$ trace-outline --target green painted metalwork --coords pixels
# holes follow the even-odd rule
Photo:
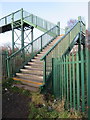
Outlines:
[[[85,79],[83,72],[84,74],[84,63],[83,62],[84,58],[83,54],[84,55],[83,51],[81,51],[81,62],[82,60],[81,65],[81,84],[82,92],[81,90],[82,94],[82,107],[83,109],[82,110],[84,113],[85,109],[85,99],[84,101],[85,95],[85,90],[84,86],[85,82],[84,77]]]
[[[24,28],[23,15],[23,9],[21,9],[21,48],[25,47],[24,46]],[[25,50],[23,48],[22,53],[23,53],[22,55],[24,62],[25,60]]]
[[[37,16],[29,13],[25,11],[23,12],[28,15],[25,17],[24,18],[24,22],[28,23],[29,24],[34,27],[35,27],[40,30],[44,32],[48,31],[49,30],[55,26],[56,25],[52,23]]]
[[[75,89],[76,86],[75,81],[75,65],[74,64],[72,65],[73,69],[72,67],[73,73],[73,107],[76,108],[76,102],[75,104],[76,99],[75,94],[76,94]],[[72,55],[72,61],[76,61],[74,59],[74,55]]]
[[[77,61],[76,68],[76,72],[77,70],[76,75],[77,83],[76,81],[77,87],[77,107],[79,111],[80,107],[80,78],[79,67],[79,63]],[[76,58],[76,60],[79,61],[79,57],[77,53]]]
[[[60,22],[58,22],[57,25],[60,29],[60,23]],[[58,31],[58,35],[60,35],[60,30],[59,28]]]
[[[64,108],[68,109],[72,109],[81,110],[83,113],[83,110],[84,108],[86,112],[87,110],[87,103],[86,99],[87,95],[87,85],[83,82],[82,81],[83,81],[82,77],[78,77],[81,75],[82,71],[84,75],[85,74],[87,73],[87,68],[86,71],[83,71],[81,70],[79,73],[79,65],[83,64],[87,65],[87,61],[83,56],[81,61],[80,59],[79,61],[79,56],[78,52],[75,56],[74,54],[64,57],[66,58],[60,57],[62,58],[53,58],[53,67],[52,65],[53,69],[53,91],[55,96],[60,98],[62,101],[64,98],[66,105],[65,105],[66,107]],[[85,94],[82,99],[82,95],[81,93],[82,89],[85,90],[84,91]],[[65,85],[65,78],[64,80],[65,75],[65,71],[67,76],[66,79],[67,81]],[[87,75],[85,76],[84,77],[84,82],[87,79]],[[80,80],[82,82],[83,86],[83,89],[82,86],[81,88]],[[66,87],[67,91],[65,93],[65,89]],[[61,71],[58,70],[61,69]],[[83,103],[82,101],[83,98]],[[82,105],[84,104],[85,106]],[[64,91],[64,95],[63,93]],[[62,96],[63,94],[63,98]],[[60,94],[57,94],[58,93]]]
[[[44,80],[46,80],[45,76],[46,78],[46,68],[45,70],[46,66],[46,59],[44,59],[44,63],[43,68],[44,74],[43,78],[44,76]],[[45,85],[46,82],[47,81],[43,81]]]
[[[63,98],[63,65],[61,65],[61,74],[62,78],[61,81],[62,85],[61,83],[62,87],[61,86],[62,93],[62,100]]]
[[[72,108],[72,77],[71,79],[72,75],[71,77],[71,71],[72,67],[71,69],[72,65],[73,64],[69,64],[69,79],[70,91],[70,108]],[[70,57],[69,55],[69,62],[71,58]]]
[[[31,41],[33,41],[33,32],[33,28],[31,28]],[[33,51],[33,42],[32,43],[32,53]]]
[[[83,52],[85,51],[81,51],[82,38],[83,32],[85,35],[85,25],[82,21],[80,15],[76,24],[62,37],[58,41],[40,60],[44,60],[43,71],[44,75],[43,76],[43,84],[45,85],[48,79],[52,72],[53,78],[52,84],[53,86],[53,91],[56,97],[59,97],[61,100],[64,99],[66,100],[66,105],[68,109],[72,109],[73,108],[78,110],[82,109],[83,113],[86,109],[86,103],[85,98],[87,92],[88,95],[88,115],[90,118],[90,97],[89,86],[87,91],[86,86],[87,88],[86,79],[88,78],[88,83],[90,78],[89,71],[90,67],[89,67],[88,68],[88,76],[83,73],[87,72],[86,68],[85,67],[87,63],[85,57],[83,56]],[[11,29],[12,31],[12,49],[13,53],[11,56],[7,56],[7,65],[8,77],[12,76],[29,61],[38,53],[42,51],[43,47],[44,48],[59,35],[62,34],[60,26],[60,22],[57,23],[57,26],[54,24],[39,17],[34,15],[27,12],[22,9],[19,10],[1,19],[0,20],[0,27],[4,27],[8,25],[12,25],[10,29],[6,30],[7,31]],[[15,52],[15,38],[14,40],[15,29],[18,29],[18,27],[21,32],[21,33],[20,37],[16,32],[17,38],[16,42],[19,38],[21,41],[21,49]],[[24,30],[26,24],[28,25],[28,29],[30,26],[31,32],[31,42],[25,46],[25,39],[26,39],[24,35],[25,31],[25,28]],[[79,54],[66,56],[65,55],[69,54],[71,50],[77,41],[78,39],[79,49]],[[38,39],[33,40],[33,29],[34,27],[46,33],[44,33],[44,34],[37,38]],[[89,58],[88,56],[88,66],[89,66]]]
[[[12,51],[14,54],[14,14],[12,12]],[[6,25],[6,22],[5,23]]]
[[[63,55],[64,55],[64,54],[69,47],[73,40],[76,40],[74,39],[78,36],[79,38],[78,34],[80,33],[80,27],[81,23],[83,27],[84,23],[83,25],[82,21],[79,21],[65,34],[62,38],[61,36],[61,40],[60,38],[57,43],[42,57],[41,60],[45,60],[43,59],[46,58],[46,69],[45,67],[46,71],[46,77],[45,78],[47,79],[49,75],[50,73],[51,75],[52,69],[52,63],[51,65],[52,61],[52,58],[57,58]],[[82,33],[86,31],[81,31]]]
[[[50,33],[54,30],[55,30],[57,34],[58,26],[56,26],[47,32],[43,34],[39,37],[31,42],[27,45],[22,47],[21,49],[17,51],[7,58],[8,63],[11,63],[9,65],[9,69],[11,69],[7,72],[9,72],[8,75],[10,72],[10,76],[11,76],[17,72],[18,72],[20,68],[21,68],[26,64],[28,64],[26,63],[32,59],[30,58],[32,58],[38,53],[46,46],[50,43],[49,42],[53,41],[58,35],[53,36],[55,37],[49,35],[49,33]],[[33,53],[32,50],[32,43],[33,45]],[[10,67],[10,65],[13,61],[13,63]],[[42,41],[42,46],[41,44]],[[23,56],[24,54],[24,58]]]
[[[64,77],[64,95],[66,99],[66,75],[65,71],[66,73],[65,63],[63,67],[64,69],[64,75],[63,73]],[[64,64],[65,62],[65,57],[64,59]]]
[[[42,29],[46,30],[47,31],[54,27],[56,25],[54,24],[39,17],[27,12],[21,8],[21,9],[15,12],[13,12],[14,17],[13,15],[14,20],[13,18],[14,22],[21,19],[22,14],[23,16],[23,21],[29,22],[29,25],[31,22],[31,26],[32,26],[36,27],[34,26],[38,27],[37,26],[41,28]],[[8,14],[10,15],[4,17],[0,19],[0,26],[6,26],[4,25],[8,24],[12,23],[12,14]]]
[[[30,39],[29,35],[30,35],[29,33],[28,35],[24,35],[26,34],[26,30],[30,30],[30,31],[31,35],[31,41],[28,42],[27,44],[32,41],[33,39],[33,29],[34,27],[44,32],[46,32],[52,37],[53,35],[53,37],[57,35],[59,30],[58,31],[59,27],[56,30],[54,29],[53,28],[51,32],[47,32],[49,30],[55,26],[56,26],[56,25],[50,22],[39,17],[27,12],[26,12],[23,8],[19,10],[10,14],[9,15],[4,17],[0,19],[0,29],[1,27],[0,31],[1,29],[0,33],[6,32],[12,30],[12,53],[16,52],[14,51],[21,49],[19,48],[24,48],[22,47],[26,45],[25,41],[27,37],[28,39],[29,37],[29,41]],[[24,57],[22,58],[25,58],[25,54],[23,49],[22,53],[23,52],[22,56]],[[32,52],[34,48],[33,47],[33,42],[32,45]]]
[[[89,47],[87,51],[88,53],[88,85],[87,83],[88,87],[88,120],[90,120],[90,50]],[[88,39],[89,39],[89,38],[88,37]]]
[[[61,94],[60,99],[62,99],[62,95],[63,97],[62,92],[62,88],[61,90],[62,86],[62,81],[59,81],[61,82],[57,84],[60,86],[60,96]],[[59,79],[63,78],[62,77],[62,66],[60,64],[59,68],[60,70],[59,74],[60,72]],[[54,60],[53,58],[53,62],[56,62]],[[55,63],[54,63],[52,67],[53,67]],[[54,69],[53,70],[54,72]],[[52,76],[52,78],[53,78],[53,77]],[[56,79],[56,78],[55,77],[55,79]],[[53,81],[53,80],[52,79],[52,81]],[[55,80],[55,82],[56,82],[56,81]],[[53,87],[54,87],[54,86],[53,85]],[[54,93],[54,92],[53,91],[53,93]]]
[[[68,92],[69,88],[68,81],[69,77],[68,79],[68,64],[66,64],[66,79],[67,81],[66,86],[67,90],[66,94],[67,98],[66,96],[67,104],[67,108],[69,108],[69,103],[68,105],[69,101],[69,96]],[[68,63],[68,56],[66,56],[66,63]]]

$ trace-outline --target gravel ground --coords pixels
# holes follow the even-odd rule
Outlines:
[[[8,92],[3,93],[2,98],[2,115],[3,119],[7,118],[11,120],[12,119],[13,120],[15,118],[20,118],[18,119],[23,118],[25,119],[23,120],[26,120],[28,117],[29,111],[29,107],[28,103],[30,102],[30,98],[26,96],[19,93],[14,92],[10,91],[6,91]]]

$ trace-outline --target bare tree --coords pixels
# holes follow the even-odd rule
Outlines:
[[[71,20],[67,21],[67,25],[65,29],[67,32],[71,27],[72,29],[73,25],[78,21],[75,19],[69,19]]]

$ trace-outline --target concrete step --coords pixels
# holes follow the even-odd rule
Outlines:
[[[39,53],[44,54],[47,52],[42,51]],[[44,50],[44,49],[43,48],[43,50]]]
[[[38,65],[43,64],[43,62],[39,60],[37,61],[38,60],[34,61],[28,62],[28,64],[40,64]]]
[[[39,64],[35,63],[37,64],[30,64],[31,68],[43,68],[43,64]],[[29,64],[28,63],[28,65],[29,65]]]
[[[40,61],[40,57],[35,56],[31,61],[33,60],[34,61]],[[36,57],[38,58],[35,58]]]
[[[40,61],[41,57],[42,56],[36,56],[33,58],[38,59],[39,59]]]
[[[43,67],[43,64],[41,63],[36,62],[38,63],[35,62],[28,62],[29,65],[35,67]]]
[[[38,54],[33,58],[35,59],[32,59],[29,63],[28,61],[28,65],[26,65],[25,64],[24,69],[20,69],[21,73],[16,73],[16,77],[12,78],[17,81],[21,81],[23,84],[20,85],[22,86],[18,86],[23,88],[26,89],[27,89],[31,91],[35,91],[39,90],[40,86],[43,85],[43,61],[40,61],[40,60],[51,48],[60,38],[62,36],[59,36],[54,40]],[[50,70],[50,68],[51,64],[48,64],[47,68],[47,72],[51,71]],[[50,62],[49,59],[48,62]]]
[[[24,83],[22,84],[14,84],[14,86],[15,86],[22,89],[28,90],[34,92],[40,91],[39,90],[39,88],[37,87],[29,86]]]
[[[35,81],[39,82],[40,80],[42,83],[43,79],[43,76],[30,74],[18,73],[16,73],[17,76],[23,78],[24,78]]]
[[[37,56],[44,56],[44,54],[37,54]]]
[[[30,66],[24,66],[26,69],[31,70],[37,70],[42,71],[44,69],[42,67],[38,68],[37,68]]]
[[[52,47],[55,43],[51,43],[47,46],[50,47],[48,46]]]
[[[39,70],[34,70],[30,69],[32,70],[28,69],[30,70],[26,69],[21,69],[19,70],[23,73],[28,73],[26,74],[30,73],[29,74],[39,75],[43,75],[43,71]]]
[[[40,63],[44,64],[43,63],[43,61],[41,61],[38,59],[32,59],[31,62]]]
[[[43,83],[39,82],[40,83],[32,81],[27,79],[15,77],[14,76],[13,80],[20,81],[24,84],[29,85],[27,86],[31,86],[37,88],[42,85],[43,85]]]

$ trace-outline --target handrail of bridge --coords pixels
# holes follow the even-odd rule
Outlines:
[[[44,63],[44,83],[46,83],[46,81],[50,75],[52,71],[52,58],[57,58],[62,56],[70,45],[71,43],[80,32],[84,32],[85,34],[85,24],[81,21],[77,21],[73,27],[60,39],[58,40],[56,44],[54,44],[54,46],[41,58],[41,62],[43,59]]]
[[[31,14],[29,15],[25,17],[24,16],[24,21],[27,22],[33,26],[38,27],[44,28],[43,29],[45,30],[49,30],[55,26],[56,25],[52,23],[37,16],[35,15]]]
[[[24,10],[22,9],[24,8],[21,9],[6,16],[0,19],[0,27],[4,26],[8,24],[12,24],[10,23],[15,22],[19,20],[23,20],[25,22],[30,24],[31,25],[35,26],[36,27],[41,27],[39,28],[45,32],[49,30],[55,26],[56,25],[46,20],[44,20],[44,19],[32,14],[27,12]]]
[[[23,11],[23,9],[19,9],[21,10],[17,10],[17,11],[10,14],[0,19],[0,25],[1,27],[8,24],[12,23],[12,18],[14,18],[13,21],[15,21],[20,20],[21,16],[21,11]]]
[[[8,75],[9,77],[16,73],[16,72],[31,60],[37,53],[41,52],[43,48],[49,44],[49,42],[53,41],[58,35],[58,32],[57,32],[59,28],[58,26],[54,26],[54,27],[45,33],[43,34],[39,37],[34,40],[24,47],[14,53],[6,59],[7,61],[7,67]],[[50,35],[53,31],[55,32],[56,30],[56,34],[53,35],[55,36],[50,36]]]

